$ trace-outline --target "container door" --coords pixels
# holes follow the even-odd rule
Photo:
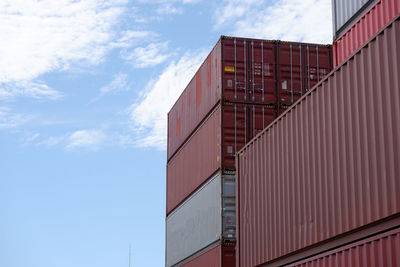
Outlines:
[[[249,88],[248,87],[248,41],[242,39],[238,39],[234,38],[224,37],[223,42],[222,54],[223,64],[223,85],[222,83],[223,90],[223,96],[224,100],[233,101],[248,101]]]
[[[262,103],[260,104],[271,103],[276,103],[275,76],[275,66],[274,43],[270,42],[262,41],[253,41],[253,40],[248,43],[249,50],[249,59],[248,63],[249,77],[249,83],[248,98],[251,102]]]
[[[222,132],[221,136],[222,140],[222,165],[224,169],[235,170],[235,156],[236,152],[240,150],[244,145],[247,141],[246,130],[248,123],[246,115],[249,112],[241,105],[233,104],[231,105],[224,105],[222,108]]]

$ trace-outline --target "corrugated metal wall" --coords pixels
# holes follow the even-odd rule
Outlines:
[[[334,267],[338,266],[345,267],[343,266],[356,267],[375,266],[396,267],[400,266],[400,228],[368,238],[340,248],[289,265],[287,267]]]
[[[400,50],[400,17],[369,43],[358,53],[316,87],[309,92],[287,112],[244,147],[237,158],[238,175],[237,179],[238,187],[238,239],[239,263],[241,267],[255,266],[272,260],[386,217],[400,212]]]
[[[219,40],[215,46],[178,99],[168,114],[168,130],[167,153],[167,159],[169,160],[184,142],[205,118],[221,98],[221,44]]]
[[[201,185],[210,178],[212,174],[216,172],[220,168],[221,154],[221,109],[219,105],[210,116],[192,137],[170,161],[167,166],[167,189],[166,212],[168,214]]]
[[[360,17],[356,22],[351,25],[351,27],[335,40],[333,44],[333,51],[334,67],[338,66],[348,57],[375,34],[400,13],[400,0],[379,0]]]
[[[222,200],[221,175],[219,173],[197,191],[186,201],[167,217],[166,224],[166,266],[171,266],[183,260],[198,251],[220,239],[222,231],[222,216],[221,211]]]
[[[221,267],[222,261],[222,246],[223,245],[219,244],[217,246],[213,247],[197,256],[187,262],[182,264],[181,267],[206,267],[204,266],[211,267]]]
[[[332,20],[333,18],[333,27],[334,33],[339,34],[341,34],[337,32],[348,22],[352,23],[349,20],[359,12],[361,8],[362,8],[369,2],[376,2],[379,0],[332,0],[333,15]]]

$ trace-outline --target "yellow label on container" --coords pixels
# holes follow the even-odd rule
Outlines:
[[[225,69],[224,70],[228,72],[234,72],[235,70],[234,66],[225,66]]]

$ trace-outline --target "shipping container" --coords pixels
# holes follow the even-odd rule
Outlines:
[[[181,262],[212,244],[216,242],[231,243],[235,243],[235,225],[236,221],[235,214],[235,178],[234,174],[224,174],[218,173],[196,191],[183,203],[170,214],[166,218],[166,266],[173,266]]]
[[[215,173],[219,170],[228,171],[235,171],[235,153],[240,149],[252,138],[257,134],[276,118],[276,110],[272,107],[267,107],[263,106],[226,103],[216,107],[191,137],[167,164],[167,202],[166,212],[168,214],[206,181]]]
[[[400,61],[400,17],[396,19],[342,65],[316,86],[308,92],[297,102],[244,147],[237,155],[237,246],[239,266],[244,267],[266,264],[291,253],[317,245],[326,240],[355,231],[361,227],[389,217],[400,215]]]
[[[364,14],[367,9],[378,2],[380,0],[332,0],[332,11],[333,27],[334,39],[339,36],[343,33],[351,26]]]
[[[176,102],[168,114],[168,128],[167,159],[170,160],[173,156],[192,134],[213,109],[217,105],[221,102],[232,102],[265,105],[275,105],[281,96],[286,102],[295,101],[320,79],[324,77],[333,68],[331,45],[323,45],[251,39],[222,36]]]
[[[330,267],[343,266],[356,267],[375,266],[396,267],[400,266],[400,228],[396,229],[354,242],[350,244],[294,263],[287,265],[289,267]]]
[[[176,266],[189,267],[235,267],[235,251],[234,247],[230,246],[223,246],[220,242],[205,249],[196,255],[195,255],[182,263]]]
[[[395,17],[400,14],[400,0],[376,0],[372,1],[362,0],[332,0],[333,10],[333,14],[334,30],[336,34],[333,45],[333,52],[334,66],[337,67],[348,57],[366,42]]]

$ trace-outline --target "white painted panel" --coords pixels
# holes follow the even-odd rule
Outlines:
[[[166,266],[171,266],[179,262],[210,244],[221,238],[222,227],[221,204],[221,176],[218,174],[196,192],[186,201],[167,217],[166,226]]]

